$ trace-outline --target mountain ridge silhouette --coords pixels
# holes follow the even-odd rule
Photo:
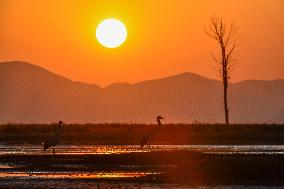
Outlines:
[[[199,122],[210,123],[223,122],[223,118],[222,85],[221,81],[206,78],[197,74],[187,72],[163,78],[138,82],[133,84],[127,83],[114,83],[106,87],[101,87],[95,84],[90,84],[82,82],[74,81],[49,71],[41,67],[25,62],[17,61],[0,63],[0,113],[0,123],[14,122],[19,123],[49,123],[58,120],[75,123],[97,122],[130,122],[149,123],[153,122],[156,115],[160,113],[164,115],[169,123],[184,123]],[[284,123],[284,79],[268,80],[247,80],[235,83],[231,83],[229,87],[229,99],[231,122],[236,123]]]

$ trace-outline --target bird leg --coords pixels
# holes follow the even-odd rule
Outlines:
[[[53,155],[55,155],[55,149],[53,147]]]

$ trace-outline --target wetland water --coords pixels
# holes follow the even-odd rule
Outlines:
[[[284,154],[284,145],[153,145],[149,148],[145,147],[141,149],[139,145],[59,145],[54,148],[56,153],[56,154],[63,155],[78,154],[76,155],[89,154],[116,154],[140,152],[143,153],[151,152],[174,151],[186,151],[206,153],[227,154]],[[22,155],[20,154],[41,155],[52,154],[52,149],[48,149],[47,151],[43,151],[42,145],[6,145],[0,144],[0,155]]]
[[[139,145],[58,145],[55,149],[55,155],[52,154],[52,148],[44,152],[41,145],[14,145],[0,144],[0,188],[102,188],[215,188],[213,187],[222,188],[280,188],[284,187],[284,146],[280,145],[154,145],[149,148],[145,148],[141,149]]]

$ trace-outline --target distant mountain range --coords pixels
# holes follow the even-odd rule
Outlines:
[[[208,79],[193,73],[184,73],[160,79],[141,82],[133,84],[123,83],[116,83],[104,88],[94,85],[79,82],[75,82],[46,70],[38,66],[23,62],[4,62],[0,64],[0,123],[14,122],[21,123],[48,123],[60,120],[71,123],[83,123],[90,122],[101,123],[107,122],[148,123],[155,122],[156,115],[161,114],[166,118],[165,122],[172,123],[180,123],[203,122],[207,123],[224,122],[222,91],[222,83],[217,80]],[[230,119],[233,123],[284,123],[284,79],[270,81],[250,80],[230,84],[229,89],[229,97]]]

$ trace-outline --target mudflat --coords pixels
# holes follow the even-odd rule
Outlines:
[[[31,155],[18,155],[8,154],[0,156],[0,162],[1,166],[0,173],[0,187],[5,188],[78,188],[82,186],[85,188],[98,188],[105,183],[111,186],[118,186],[129,188],[134,188],[139,186],[148,185],[155,188],[163,187],[170,188],[174,185],[186,187],[209,186],[260,186],[271,187],[284,186],[284,154],[280,153],[265,154],[254,154],[206,153],[183,150],[176,151],[160,151],[140,152],[116,154],[83,154],[69,155],[63,154]]]

